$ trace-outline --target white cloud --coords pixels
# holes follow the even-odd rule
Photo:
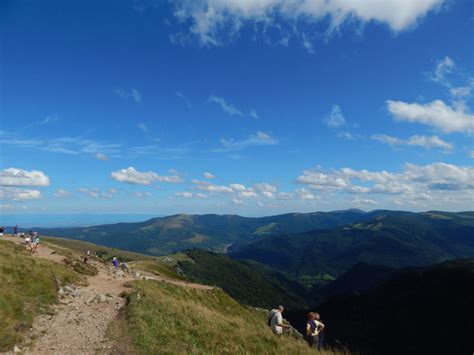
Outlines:
[[[0,204],[0,209],[14,209],[15,207],[15,206],[7,204]]]
[[[232,198],[232,201],[234,204],[241,205],[243,204],[243,200],[235,198]]]
[[[355,198],[350,202],[354,205],[359,206],[372,206],[380,204],[376,201],[372,199]]]
[[[57,189],[54,194],[55,197],[63,198],[64,197],[70,196],[71,194],[70,192],[63,189]]]
[[[318,169],[305,171],[297,178],[297,182],[322,192],[343,192],[355,194],[401,194],[418,196],[432,192],[440,193],[445,191],[458,192],[458,196],[465,195],[465,191],[474,192],[474,168],[444,163],[434,163],[423,166],[406,163],[402,172],[397,172],[358,170],[347,168],[325,172]]]
[[[102,191],[101,189],[97,188],[79,188],[78,191],[88,196],[93,198],[97,198],[112,199],[115,194],[118,193],[116,189],[111,188],[106,191]]]
[[[418,146],[427,149],[437,148],[449,151],[453,149],[453,145],[443,140],[439,137],[435,135],[431,136],[416,135],[412,136],[407,139],[403,139],[383,134],[376,134],[371,136],[371,139],[393,146]]]
[[[252,109],[250,112],[250,117],[254,118],[255,119],[259,119],[259,116],[255,109]]]
[[[111,173],[111,177],[115,180],[121,182],[133,184],[149,185],[155,182],[180,183],[184,181],[179,175],[173,175],[163,176],[151,171],[145,172],[141,172],[132,167],[127,168],[119,170]]]
[[[129,100],[129,99],[136,103],[141,103],[142,101],[142,95],[137,89],[133,88],[129,90],[121,88],[114,90],[114,93],[121,98],[125,100]]]
[[[307,50],[309,54],[313,54],[315,53],[313,44],[307,37],[305,33],[303,33],[302,36],[302,41],[303,47]]]
[[[213,184],[207,181],[193,180],[192,179],[193,184],[195,184],[196,189],[209,192],[212,193],[231,193],[235,191],[232,188],[228,186],[218,185]]]
[[[320,198],[313,193],[307,190],[308,189],[300,188],[302,189],[298,189],[295,191],[297,197],[302,200],[317,200]]]
[[[454,62],[450,57],[446,56],[443,60],[439,61],[436,67],[432,77],[433,81],[443,83],[443,84],[447,81],[446,76],[452,72],[455,66]]]
[[[343,126],[346,124],[346,121],[339,106],[337,105],[333,105],[331,112],[327,117],[323,119],[323,121],[328,127],[335,128]]]
[[[182,93],[178,91],[174,93],[176,94],[175,95],[182,100],[183,100],[187,108],[190,109],[192,108],[192,105],[188,98]]]
[[[278,144],[278,140],[267,133],[258,131],[256,134],[249,135],[246,139],[241,140],[229,139],[221,139],[221,143],[223,147],[213,151],[217,152],[225,152],[241,150],[251,146],[259,146],[274,145]]]
[[[444,59],[438,62],[433,72],[430,76],[431,80],[442,85],[447,88],[453,97],[458,100],[470,96],[474,86],[474,77],[468,75],[457,68],[455,62],[450,57],[446,56]]]
[[[203,175],[204,178],[209,179],[215,179],[215,175],[211,174],[213,173],[208,172],[204,172]]]
[[[203,199],[209,197],[205,194],[201,193],[183,192],[179,192],[175,194],[175,196],[187,198]]]
[[[132,193],[133,195],[134,196],[140,198],[144,198],[151,197],[152,195],[152,193],[148,192],[137,191]]]
[[[290,200],[294,198],[292,197],[294,197],[292,193],[284,192],[280,192],[279,194],[278,192],[277,198],[281,200]]]
[[[146,133],[150,131],[149,130],[146,124],[142,122],[141,122],[137,124],[137,128]]]
[[[13,187],[0,187],[0,200],[6,201],[10,200],[17,201],[24,201],[37,199],[41,199],[41,192],[38,190],[25,189],[21,189]]]
[[[213,95],[211,95],[208,100],[208,101],[216,104],[221,107],[223,111],[232,116],[236,115],[239,116],[243,116],[243,112],[239,110],[233,105],[229,103],[228,104],[224,98]]]
[[[12,168],[14,167],[0,170],[0,185],[3,186],[49,186],[50,182],[49,177],[42,172],[34,170],[28,171],[22,169]]]
[[[410,122],[414,122],[429,125],[445,133],[459,132],[466,133],[474,133],[474,115],[467,112],[465,107],[461,102],[454,106],[446,105],[442,100],[436,100],[428,104],[408,103],[397,101],[387,100],[387,106],[389,111],[396,119]]]
[[[383,1],[363,0],[352,1],[340,0],[314,1],[288,0],[259,0],[253,1],[231,0],[172,0],[175,6],[175,16],[179,22],[189,24],[190,33],[198,37],[201,43],[205,45],[220,45],[226,40],[231,39],[246,25],[256,28],[263,27],[263,35],[269,28],[273,28],[281,33],[282,43],[287,43],[289,34],[299,35],[296,29],[299,22],[312,25],[329,21],[328,27],[325,31],[327,35],[339,30],[343,24],[356,22],[361,23],[374,22],[386,24],[395,32],[401,31],[411,28],[430,11],[437,10],[444,0],[425,0],[421,1],[405,0],[387,0]],[[179,33],[172,38],[183,38],[185,34]]]
[[[104,161],[108,160],[108,156],[105,154],[101,153],[97,153],[93,156],[98,160]]]

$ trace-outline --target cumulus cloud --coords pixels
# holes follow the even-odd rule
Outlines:
[[[211,174],[213,173],[208,172],[204,172],[203,175],[204,178],[209,179],[215,179],[215,175]]]
[[[435,135],[431,136],[417,135],[412,136],[406,139],[399,138],[388,135],[382,134],[376,134],[371,136],[371,139],[375,140],[388,145],[395,146],[416,146],[421,147],[427,149],[438,148],[447,151],[453,150],[453,145],[443,140],[439,137]]]
[[[436,100],[430,103],[425,104],[411,103],[407,103],[400,101],[387,100],[387,108],[394,118],[398,120],[424,124],[431,126],[445,133],[459,132],[466,133],[474,133],[474,116],[467,111],[465,107],[461,102],[454,106],[447,105],[441,100]]]
[[[11,167],[6,169],[0,170],[0,185],[3,186],[48,186],[50,182],[49,177],[42,172],[34,170],[30,171],[25,170]]]
[[[323,119],[323,121],[328,127],[335,128],[343,126],[346,124],[346,121],[339,106],[340,105],[333,105],[333,106],[330,113],[327,117]]]
[[[224,98],[213,95],[211,95],[208,100],[208,101],[216,104],[221,107],[223,111],[231,116],[237,115],[238,116],[243,116],[243,112],[237,109],[234,105],[227,102]]]
[[[360,23],[375,22],[388,25],[395,32],[403,31],[416,25],[417,21],[431,11],[438,9],[444,0],[426,0],[422,1],[400,0],[373,1],[369,0],[353,1],[332,0],[322,1],[279,0],[246,1],[236,0],[172,0],[175,6],[175,16],[179,22],[189,24],[190,33],[198,37],[201,43],[205,45],[221,45],[225,40],[233,37],[246,25],[258,28],[259,23],[264,27],[264,34],[269,27],[280,31],[282,38],[280,42],[287,43],[289,34],[297,35],[297,22],[303,22],[311,25],[329,20],[329,26],[325,31],[327,35],[340,29],[343,24],[356,21]]]
[[[278,140],[267,133],[259,131],[255,134],[250,135],[245,139],[241,140],[231,139],[221,139],[222,148],[214,150],[216,152],[225,152],[241,150],[253,146],[263,146],[274,145],[278,144]]]
[[[318,196],[308,190],[304,188],[300,188],[302,189],[297,189],[295,192],[297,197],[302,200],[318,200],[319,198]]]
[[[343,168],[338,170],[328,171],[323,171],[319,168],[314,170],[306,170],[297,178],[297,182],[308,186],[309,188],[323,192],[337,191],[355,194],[403,194],[412,195],[429,194],[429,192],[444,191],[456,191],[463,195],[465,191],[473,192],[474,186],[474,168],[454,165],[445,163],[433,163],[428,165],[422,166],[406,163],[402,172],[357,170],[350,168]]]
[[[142,101],[142,95],[137,89],[133,88],[129,90],[121,88],[114,90],[114,93],[121,98],[125,100],[131,100],[136,103],[141,103]]]
[[[24,201],[37,199],[41,199],[41,193],[39,190],[27,189],[22,189],[14,187],[0,187],[0,199],[6,201],[10,200],[15,201]]]
[[[182,177],[175,175],[160,175],[156,173],[151,171],[145,172],[141,172],[132,167],[127,168],[119,170],[111,173],[111,177],[115,180],[121,182],[133,184],[145,185],[149,185],[155,182],[182,183],[183,181]]]

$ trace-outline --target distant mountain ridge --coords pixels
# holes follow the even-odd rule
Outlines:
[[[456,258],[467,257],[474,257],[474,212],[449,213],[432,211],[424,213],[401,213],[381,214],[365,221],[331,229],[321,229],[308,232],[268,237],[235,250],[229,255],[235,258],[253,260],[295,275],[299,277],[324,273],[329,273],[335,276],[339,276],[355,264],[360,262],[397,268],[409,266],[425,266]]]
[[[154,255],[166,255],[177,251],[195,248],[205,249],[224,253],[229,247],[235,248],[267,237],[290,233],[299,233],[319,229],[333,228],[366,220],[383,213],[403,213],[394,211],[384,212],[379,211],[367,212],[356,210],[304,213],[294,213],[265,217],[243,217],[236,215],[218,215],[214,214],[198,215],[190,215],[184,214],[153,218],[143,222],[110,224],[87,227],[63,228],[38,228],[41,234],[81,240],[107,246]]]

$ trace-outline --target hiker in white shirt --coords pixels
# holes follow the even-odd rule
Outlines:
[[[271,311],[271,316],[270,325],[272,330],[274,334],[279,335],[283,334],[283,328],[289,328],[290,326],[286,324],[283,323],[282,311],[283,312],[284,311],[284,307],[280,304],[277,308]]]

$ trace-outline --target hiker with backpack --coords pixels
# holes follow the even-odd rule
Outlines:
[[[308,345],[312,347],[316,346],[319,351],[323,346],[323,330],[325,326],[321,321],[319,313],[313,312],[308,312],[308,320],[306,326],[306,333]]]
[[[290,328],[289,324],[284,324],[283,321],[282,313],[284,310],[284,306],[280,305],[275,309],[271,310],[270,315],[269,313],[268,323],[272,330],[274,334],[279,335],[283,334],[283,328]]]

